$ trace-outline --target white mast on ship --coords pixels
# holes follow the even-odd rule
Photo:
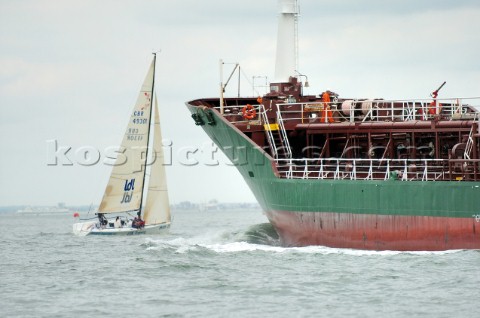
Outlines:
[[[297,75],[298,63],[298,34],[297,30],[298,24],[298,18],[299,12],[297,0],[278,0],[279,12],[279,16],[277,42],[276,57],[275,74],[273,83],[287,83],[290,81],[290,77]],[[223,83],[223,67],[224,63],[221,59],[219,62],[220,68],[220,91],[219,108],[222,115],[224,114],[224,93],[226,84]],[[237,63],[227,82],[229,81],[233,73],[239,65]],[[305,86],[309,86],[307,82]]]
[[[277,41],[276,57],[275,74],[274,81],[278,83],[289,82],[290,76],[295,76],[297,68],[297,56],[298,38],[297,34],[298,12],[298,5],[297,0],[278,0],[279,10],[279,17]]]

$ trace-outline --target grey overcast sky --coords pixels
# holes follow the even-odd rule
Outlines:
[[[88,167],[76,164],[75,151],[84,146],[99,148],[103,161],[105,148],[119,143],[154,50],[162,50],[158,60],[156,84],[164,139],[172,140],[173,163],[167,169],[171,203],[185,200],[204,202],[213,199],[229,202],[254,202],[254,197],[235,168],[228,165],[226,158],[218,154],[219,166],[207,166],[208,159],[197,153],[198,166],[182,165],[182,148],[207,148],[211,141],[193,122],[183,104],[190,99],[218,96],[219,74],[218,61],[240,62],[247,77],[266,75],[273,79],[277,20],[277,0],[208,1],[188,0],[165,1],[23,0],[2,0],[0,4],[0,205],[53,204],[62,201],[69,205],[99,203],[111,168],[103,163]],[[309,77],[310,86],[306,93],[317,94],[328,88],[344,97],[425,98],[443,82],[448,81],[439,97],[480,96],[480,1],[444,0],[336,0],[300,0],[299,43],[299,71]],[[72,146],[69,156],[74,165],[47,166],[51,153],[48,140],[57,140],[59,146]],[[253,95],[252,89],[246,83],[242,85],[242,95]]]

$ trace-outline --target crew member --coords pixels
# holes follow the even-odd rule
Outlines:
[[[327,91],[322,94],[322,99],[324,104],[324,108],[322,112],[321,122],[327,123],[331,123],[334,122],[331,109],[330,108],[331,99],[330,98],[330,91],[327,90]]]
[[[103,213],[98,213],[98,216],[100,227],[105,228],[108,223],[108,221],[104,215]]]
[[[120,216],[117,216],[115,221],[114,223],[114,227],[116,228],[120,228],[122,226],[121,221],[119,217]]]
[[[139,217],[135,216],[132,222],[132,228],[138,228],[138,218]]]

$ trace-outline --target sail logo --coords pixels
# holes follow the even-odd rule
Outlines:
[[[129,203],[131,200],[133,196],[133,191],[131,192],[124,192],[123,198],[122,199],[120,203],[122,204],[125,203]]]
[[[134,189],[134,185],[135,179],[131,179],[129,182],[129,180],[125,180],[124,192],[125,191],[135,190]]]
[[[131,200],[133,196],[133,194],[135,179],[133,178],[134,179],[126,180],[125,179],[124,192],[125,190],[124,194],[120,203],[122,204],[125,203],[129,203]]]

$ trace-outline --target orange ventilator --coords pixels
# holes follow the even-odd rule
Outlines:
[[[252,105],[248,104],[244,107],[243,106],[242,113],[244,118],[250,120],[256,117],[256,111]]]
[[[434,99],[429,105],[428,108],[428,114],[433,115],[440,114],[442,105],[441,103],[437,103],[437,101],[436,99],[438,95],[438,92],[433,92],[432,95]]]
[[[437,114],[437,101],[435,100],[431,102],[428,107],[428,114],[433,115]]]

